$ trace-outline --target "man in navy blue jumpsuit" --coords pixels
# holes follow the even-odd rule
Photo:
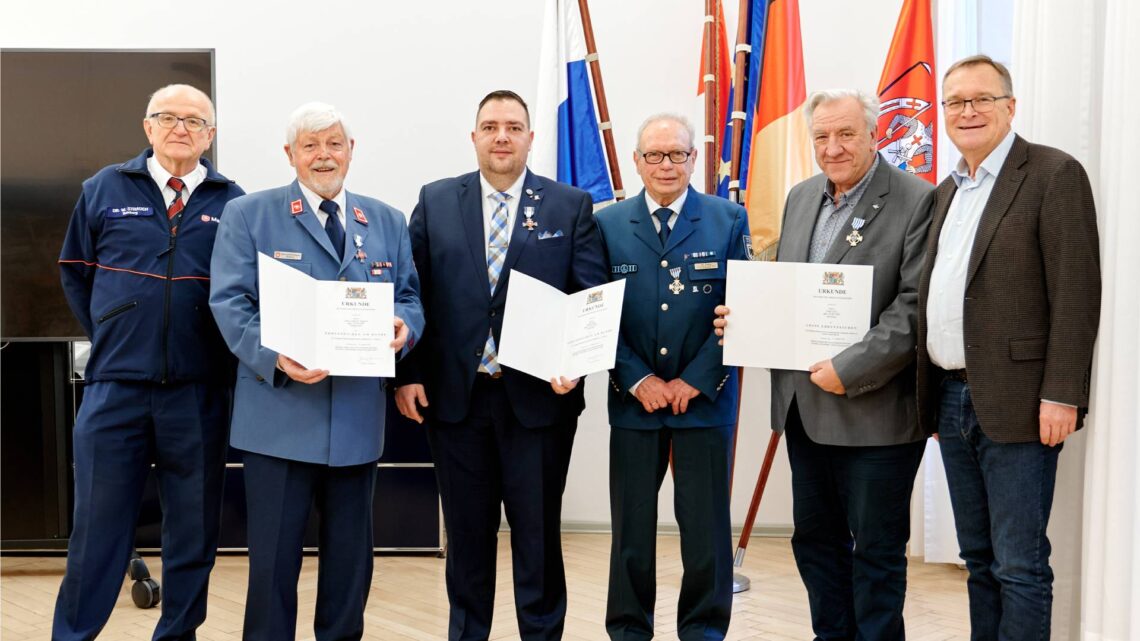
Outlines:
[[[84,183],[60,255],[61,279],[68,302],[93,344],[86,372],[87,383],[74,430],[75,504],[66,571],[56,605],[51,639],[62,641],[94,639],[106,623],[121,589],[133,544],[135,525],[150,464],[154,463],[163,510],[162,539],[163,608],[153,640],[194,639],[196,628],[205,620],[208,577],[214,563],[218,537],[222,480],[235,363],[222,340],[208,307],[210,257],[224,204],[244,192],[201,157],[215,137],[215,111],[208,96],[188,85],[171,85],[158,90],[149,101],[142,126],[152,147],[125,163],[108,166]]]

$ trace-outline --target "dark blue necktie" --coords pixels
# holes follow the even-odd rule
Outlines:
[[[324,227],[332,243],[338,257],[343,259],[345,239],[345,233],[338,215],[338,206],[334,201],[328,200],[323,200],[319,206],[319,209],[328,215]]]
[[[655,211],[653,215],[657,218],[660,223],[660,229],[658,234],[663,247],[666,245],[670,232],[668,222],[673,213],[671,209],[662,207]]]

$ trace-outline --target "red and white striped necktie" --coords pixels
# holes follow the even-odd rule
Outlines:
[[[169,206],[167,212],[170,224],[171,234],[176,234],[184,207],[184,203],[182,199],[182,192],[184,185],[182,180],[172,176],[168,181],[168,186],[174,190],[176,195],[174,199]]]

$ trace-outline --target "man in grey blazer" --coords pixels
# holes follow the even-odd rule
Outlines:
[[[1046,536],[1062,442],[1080,427],[1090,399],[1090,371],[1099,318],[1101,288],[1096,213],[1089,179],[1079,162],[1061,150],[1028,142],[1011,131],[1016,105],[1009,70],[986,56],[973,56],[952,64],[942,80],[946,131],[963,158],[938,188],[919,290],[918,387],[921,423],[926,431],[938,433],[961,554],[967,566],[972,639],[1048,639],[1050,634],[1053,574],[1049,564],[1051,546]]]
[[[870,328],[862,340],[806,371],[772,370],[772,427],[785,433],[793,480],[794,555],[808,594],[814,632],[819,639],[904,639],[902,613],[906,582],[905,547],[909,537],[909,505],[914,478],[923,453],[925,437],[918,424],[914,387],[917,287],[930,213],[932,186],[880,160],[875,149],[878,101],[862,92],[841,90],[813,93],[804,109],[818,164],[823,172],[798,184],[790,191],[785,208],[777,261],[870,265],[874,267]]]

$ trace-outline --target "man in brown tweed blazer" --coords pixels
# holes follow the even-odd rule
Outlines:
[[[946,133],[964,157],[938,189],[919,289],[918,398],[923,429],[938,436],[950,491],[961,555],[968,567],[972,639],[1049,639],[1053,575],[1049,565],[1050,545],[1046,535],[1056,475],[1057,459],[1063,440],[1080,427],[1089,402],[1089,377],[1100,308],[1100,274],[1096,217],[1090,184],[1082,165],[1062,151],[1028,142],[1011,131],[1016,104],[1008,69],[983,55],[955,62],[943,78]]]

